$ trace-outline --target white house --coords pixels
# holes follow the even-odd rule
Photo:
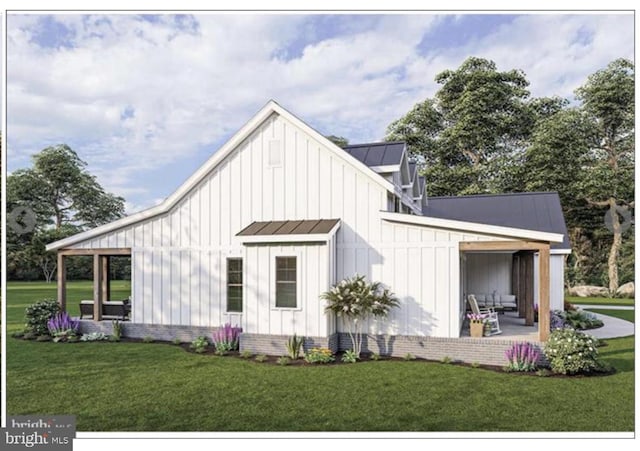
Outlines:
[[[108,301],[108,258],[114,255],[132,255],[131,332],[137,327],[148,331],[211,330],[228,322],[243,327],[242,348],[259,350],[282,345],[284,337],[295,333],[317,343],[337,348],[342,325],[326,312],[319,295],[340,280],[358,273],[389,286],[401,303],[386,320],[369,321],[368,332],[372,337],[460,338],[468,293],[512,302],[526,321],[533,325],[533,303],[540,304],[539,339],[545,341],[549,328],[548,309],[562,308],[564,256],[571,251],[557,193],[533,193],[491,196],[427,198],[428,185],[409,158],[407,146],[399,142],[356,145],[340,148],[271,100],[173,194],[158,206],[50,244],[46,249],[59,251],[58,299],[65,306],[65,255],[94,255],[94,319],[101,320],[101,304]]]

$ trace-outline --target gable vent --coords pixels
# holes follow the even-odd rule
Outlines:
[[[269,166],[282,166],[281,143],[279,140],[269,140],[269,149],[268,162]]]

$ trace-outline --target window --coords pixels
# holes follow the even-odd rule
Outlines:
[[[243,277],[242,258],[227,258],[227,312],[242,312],[243,288]]]
[[[394,212],[401,212],[401,205],[400,198],[396,196],[394,196]]]
[[[276,257],[276,297],[275,306],[281,308],[297,308],[297,278],[296,257]]]

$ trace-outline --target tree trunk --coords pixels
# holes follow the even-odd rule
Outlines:
[[[613,235],[613,241],[610,249],[608,261],[609,290],[612,295],[617,291],[619,285],[618,278],[618,268],[617,262],[622,241],[622,232],[619,217],[617,210],[617,204],[615,198],[610,198],[609,201],[612,223]]]

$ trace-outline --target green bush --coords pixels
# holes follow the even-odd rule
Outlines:
[[[289,364],[291,360],[289,357],[285,356],[282,356],[277,359],[277,363],[282,366],[285,366]]]
[[[581,310],[566,310],[563,315],[565,323],[575,329],[581,330],[598,328],[603,326],[603,322],[596,317],[595,314]]]
[[[290,359],[295,360],[299,358],[300,354],[304,341],[304,337],[299,337],[295,334],[291,337],[289,337],[286,344],[287,354]]]
[[[376,353],[371,353],[369,357],[372,360],[377,361],[381,359],[381,358],[380,354]]]
[[[262,363],[266,361],[267,361],[268,357],[266,355],[262,354],[255,356],[255,361],[260,362],[258,363]]]
[[[347,363],[356,363],[358,359],[357,355],[356,354],[353,350],[349,350],[345,351],[342,357],[342,362]]]
[[[172,341],[174,345],[181,345],[182,342],[181,339],[176,337]]]
[[[145,343],[152,343],[154,342],[154,338],[151,336],[146,336],[141,340]]]
[[[113,341],[120,341],[122,337],[123,331],[123,326],[121,322],[117,320],[113,320],[112,323],[112,333]]]
[[[252,356],[252,352],[248,350],[244,350],[240,353],[240,357],[244,359],[248,359]]]
[[[544,347],[544,352],[553,372],[563,374],[568,374],[587,373],[599,370],[602,366],[598,360],[597,341],[592,337],[569,328],[564,329],[556,329],[550,334],[549,338]]]
[[[403,359],[406,361],[416,360],[416,358],[412,353],[408,353],[403,356]]]
[[[26,327],[29,331],[36,335],[49,335],[48,325],[48,321],[60,312],[60,307],[56,300],[46,299],[28,306],[25,311]]]
[[[194,352],[199,353],[204,353],[208,347],[209,343],[206,337],[202,336],[200,336],[196,338],[196,339],[192,341],[190,347]]]
[[[311,348],[305,355],[304,360],[308,363],[318,363],[323,364],[333,362],[335,359],[331,350],[326,348]]]

